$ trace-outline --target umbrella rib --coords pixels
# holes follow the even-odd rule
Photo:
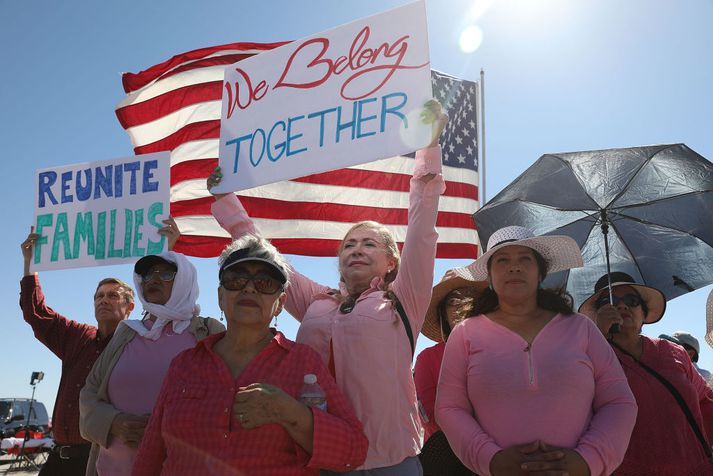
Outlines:
[[[639,275],[643,278],[642,270],[637,261],[634,257],[635,256],[632,250],[619,232],[615,224],[610,222],[610,226],[615,230],[617,236],[623,244],[628,253],[631,258],[630,262],[631,261],[637,270]]]

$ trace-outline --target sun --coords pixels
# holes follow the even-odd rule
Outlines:
[[[483,39],[483,32],[477,25],[470,25],[461,32],[459,39],[459,44],[460,48],[463,53],[471,53],[477,50],[481,46]]]

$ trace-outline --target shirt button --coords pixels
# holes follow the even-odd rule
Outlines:
[[[81,384],[78,383],[77,385],[76,383],[76,387],[79,388],[81,387]]]
[[[228,438],[228,434],[226,432],[224,435],[225,436],[223,437],[227,439]]]
[[[229,412],[229,408],[226,407],[224,410],[224,413],[228,413]]]

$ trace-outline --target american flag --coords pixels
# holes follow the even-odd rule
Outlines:
[[[174,249],[188,255],[204,257],[217,256],[231,239],[212,217],[210,208],[213,198],[206,189],[206,178],[218,163],[218,158],[222,84],[224,67],[243,59],[286,43],[237,43],[201,49],[178,55],[139,73],[125,73],[122,78],[126,97],[116,108],[117,117],[129,135],[136,154],[164,151],[171,151],[171,211],[181,231],[181,237]],[[389,227],[401,244],[406,234],[409,183],[414,161],[408,157],[394,157],[352,167],[258,187],[238,193],[239,198],[260,231],[284,253],[312,256],[334,256],[339,242],[353,222],[375,219]],[[477,84],[432,71],[433,92],[451,118],[442,138],[444,173],[447,189],[440,201],[437,227],[439,234],[437,258],[476,258],[477,240],[472,214],[478,209],[478,155]]]

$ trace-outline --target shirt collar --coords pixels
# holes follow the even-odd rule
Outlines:
[[[376,276],[370,281],[369,287],[360,295],[364,295],[374,291],[377,291],[381,289],[384,281],[382,277]],[[349,295],[345,283],[342,281],[340,281],[339,286],[339,290],[341,295],[345,297]]]
[[[283,333],[273,328],[270,328],[273,334],[273,338],[268,345],[268,347],[275,345],[287,351],[288,351],[293,347],[295,343],[285,337]],[[197,346],[201,346],[210,353],[214,353],[213,348],[216,342],[223,338],[227,331],[223,331],[219,333],[211,335],[198,342]]]

